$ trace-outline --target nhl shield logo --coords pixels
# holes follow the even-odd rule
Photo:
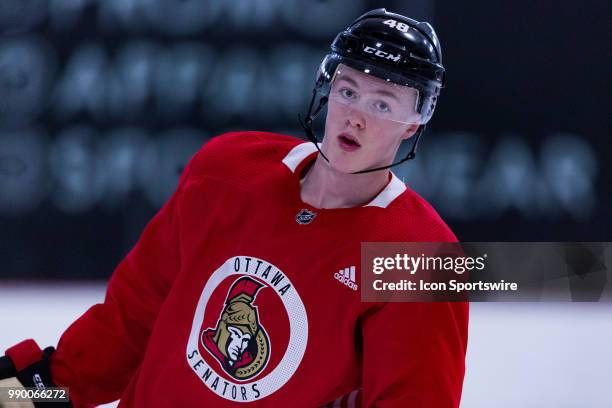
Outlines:
[[[303,225],[311,223],[316,216],[316,213],[313,212],[307,209],[301,209],[297,214],[295,219],[298,224]]]

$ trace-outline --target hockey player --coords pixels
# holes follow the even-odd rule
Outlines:
[[[403,140],[413,145],[401,162],[414,157],[419,136],[433,113],[445,76],[438,39],[430,25],[379,9],[364,14],[337,36],[319,69],[309,109],[302,122],[311,143],[283,135],[263,132],[234,132],[213,138],[194,156],[181,176],[176,192],[150,222],[137,243],[111,276],[104,303],[93,306],[64,332],[56,349],[41,351],[31,339],[9,349],[3,361],[5,376],[16,375],[23,384],[54,385],[69,386],[72,406],[85,406],[121,399],[121,407],[317,407],[321,406],[406,407],[458,407],[462,388],[467,337],[468,309],[465,303],[362,303],[359,298],[361,242],[453,242],[457,239],[433,209],[389,170]],[[324,137],[320,146],[314,132],[315,116],[327,108]]]

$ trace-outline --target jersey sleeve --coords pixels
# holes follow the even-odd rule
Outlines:
[[[403,407],[459,408],[465,369],[465,357],[467,341],[468,315],[468,302],[454,302],[404,303],[385,303],[362,319],[363,351],[364,360],[362,378],[363,390],[362,399],[364,407],[375,407],[380,408]]]
[[[110,279],[103,303],[92,306],[64,332],[51,359],[51,371],[54,382],[61,386],[69,387],[72,399],[77,402],[74,406],[86,406],[80,403],[97,404],[113,401],[119,398],[141,362],[156,318],[180,268],[180,244],[179,240],[180,203],[195,157],[182,173],[177,190],[147,225],[136,244],[115,269]]]
[[[362,316],[361,324],[363,340],[362,407],[390,408],[394,407],[429,408],[459,408],[465,370],[465,357],[467,345],[469,310],[469,302],[389,302],[377,304]],[[402,241],[425,242],[458,242],[457,237],[429,204],[418,196],[418,218],[421,222],[417,236],[405,235]]]

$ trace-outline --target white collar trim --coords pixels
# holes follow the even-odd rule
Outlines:
[[[386,186],[372,201],[364,206],[374,206],[378,207],[385,208],[407,189],[406,185],[392,172],[391,173],[392,177],[390,182]]]
[[[289,151],[289,152],[282,161],[293,173],[300,163],[308,156],[318,150],[317,149],[312,142],[306,142],[297,145]]]
[[[392,177],[390,181],[382,191],[371,201],[364,206],[366,207],[371,206],[385,208],[407,189],[406,185],[392,172],[391,173]],[[309,142],[305,142],[297,145],[289,151],[287,155],[283,158],[282,162],[289,168],[291,172],[294,172],[300,163],[308,156],[317,150],[313,143]]]

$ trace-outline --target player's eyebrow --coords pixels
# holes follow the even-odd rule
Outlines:
[[[379,89],[375,92],[381,95],[390,97],[394,99],[398,102],[400,102],[399,98],[393,93],[386,90],[380,89]]]
[[[374,92],[380,95],[390,97],[394,99],[398,102],[400,102],[399,98],[393,93],[389,91],[382,89],[378,89]],[[348,76],[342,76],[337,80],[340,81],[345,81],[347,82],[356,88],[360,88],[357,82],[352,78]]]
[[[345,76],[341,76],[338,80],[339,81],[345,81],[357,88],[359,87],[357,82],[353,79],[349,77]]]

